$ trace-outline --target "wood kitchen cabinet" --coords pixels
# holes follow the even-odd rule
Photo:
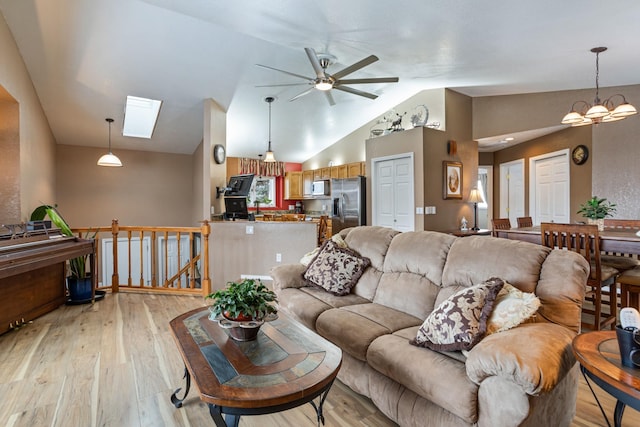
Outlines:
[[[303,172],[297,171],[293,171],[291,172],[287,172],[285,176],[285,194],[284,198],[288,200],[295,200],[302,199],[304,195],[303,192]]]
[[[312,194],[312,185],[314,178],[314,170],[306,170],[302,172],[303,178],[303,196],[311,196]]]
[[[360,175],[365,175],[363,170],[364,162],[353,162],[355,163],[351,163],[347,164],[348,172],[348,177],[356,177]]]

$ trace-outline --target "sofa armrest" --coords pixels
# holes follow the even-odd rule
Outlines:
[[[559,325],[548,323],[533,323],[521,325],[516,328],[487,336],[471,350],[467,354],[466,368],[467,374],[472,381],[479,384],[485,379],[491,376],[498,376],[509,379],[520,386],[524,392],[530,395],[535,395],[552,390],[567,374],[576,363],[572,350],[572,341],[576,334],[567,328]]]
[[[276,292],[286,288],[299,288],[307,285],[303,275],[307,267],[302,264],[284,264],[282,265],[276,266],[271,269],[270,274],[273,280],[273,287]]]

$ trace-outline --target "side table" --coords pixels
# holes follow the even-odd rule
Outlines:
[[[615,331],[595,331],[580,334],[574,338],[572,345],[574,354],[581,366],[580,368],[590,389],[589,378],[617,400],[614,412],[614,425],[617,427],[621,426],[624,409],[628,406],[640,411],[640,369],[630,368],[622,365]],[[608,418],[594,393],[596,400],[609,426]]]

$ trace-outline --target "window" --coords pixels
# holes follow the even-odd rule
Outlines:
[[[276,177],[255,177],[250,190],[249,195],[250,206],[255,206],[256,199],[261,207],[276,207]]]

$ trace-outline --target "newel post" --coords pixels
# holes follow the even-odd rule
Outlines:
[[[209,244],[210,226],[209,221],[205,219],[202,223],[201,229],[202,237],[202,243],[203,247],[202,252],[202,264],[203,268],[202,283],[202,287],[203,297],[211,293],[211,286],[209,268]]]
[[[118,262],[118,243],[119,225],[117,219],[113,219],[112,221],[113,257],[113,263],[112,286],[112,293],[117,293],[119,290],[119,285]]]

